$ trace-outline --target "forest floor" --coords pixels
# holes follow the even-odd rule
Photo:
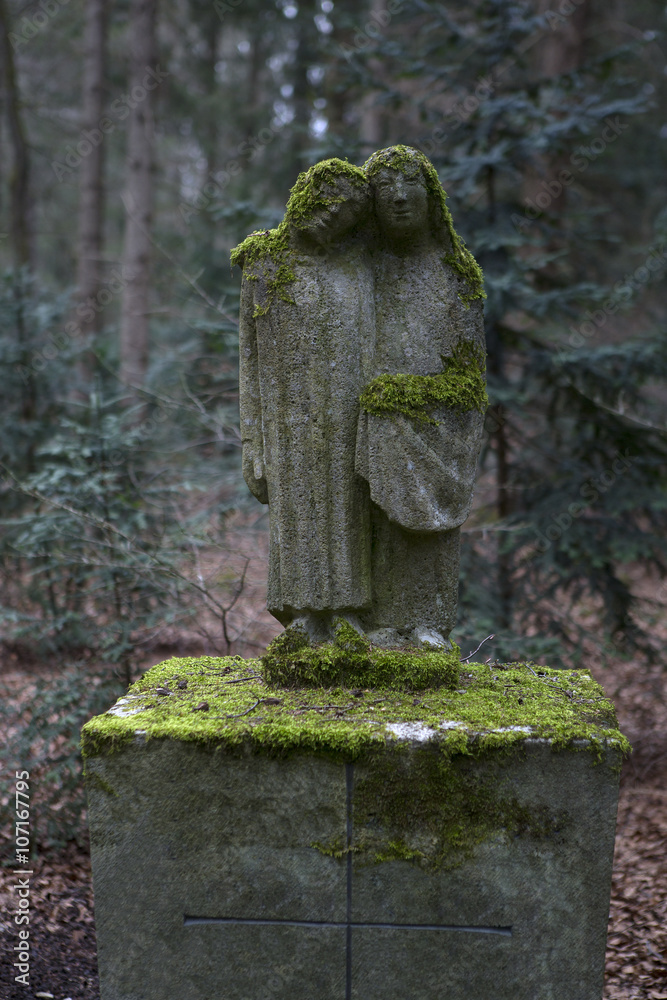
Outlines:
[[[621,782],[609,928],[604,1000],[667,1000],[667,697],[667,672],[664,668],[640,669],[631,662],[615,661],[602,668],[594,665],[591,669],[617,705],[620,725],[634,746],[634,752],[624,766]],[[9,868],[0,868],[0,1000],[25,1000],[33,997],[60,1000],[99,1000],[93,899],[89,855],[72,844],[56,856],[35,858],[32,863],[30,943],[31,949],[30,987],[13,982],[14,946],[17,940],[12,915],[17,905],[12,889],[16,879]],[[19,701],[28,697],[36,666],[4,661],[0,655],[2,678]],[[0,856],[9,857],[10,831],[0,833]]]

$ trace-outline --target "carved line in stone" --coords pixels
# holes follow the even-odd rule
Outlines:
[[[443,931],[463,932],[500,935],[506,937],[512,937],[513,931],[512,926],[506,927],[453,925],[413,924],[400,924],[344,921],[338,922],[277,919],[216,917],[195,917],[185,915],[184,920],[184,926],[191,926],[205,924],[266,926],[291,926],[311,928],[391,929],[400,930]]]

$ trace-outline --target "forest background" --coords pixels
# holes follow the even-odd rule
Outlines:
[[[477,656],[588,666],[614,697],[635,751],[625,773],[616,856],[605,998],[667,998],[667,907],[664,858],[667,713],[663,648],[667,639],[666,447],[667,95],[667,8],[651,0],[119,0],[0,0],[0,367],[4,402],[0,419],[0,732],[0,842],[9,865],[15,768],[30,770],[37,989],[76,999],[97,997],[85,806],[78,744],[80,725],[108,705],[144,668],[172,654],[256,654],[279,628],[264,609],[268,518],[242,483],[238,418],[238,272],[229,267],[229,251],[251,230],[276,226],[299,171],[329,155],[360,164],[376,149],[402,142],[423,150],[437,166],[457,228],[485,270],[489,406],[473,514],[464,527],[459,621],[454,634],[465,655],[491,634]]]
[[[0,724],[9,737],[6,761],[41,777],[33,835],[41,850],[86,840],[78,744],[79,725],[109,704],[133,676],[168,654],[255,654],[278,629],[263,608],[268,519],[242,483],[238,418],[238,271],[231,271],[228,252],[250,231],[277,225],[298,172],[327,155],[360,163],[377,148],[400,142],[423,149],[438,169],[456,225],[485,271],[489,401],[474,513],[464,529],[458,641],[466,654],[488,635],[483,658],[530,659],[562,665],[609,665],[651,679],[653,697],[663,705],[667,550],[665,273],[667,269],[667,11],[651,0],[447,0],[268,0],[87,0],[83,8],[67,0],[0,0],[0,138],[0,361],[4,402],[0,422],[0,635],[3,671],[30,670],[29,704],[2,692]]]

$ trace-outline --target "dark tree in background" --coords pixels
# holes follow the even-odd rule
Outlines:
[[[152,252],[151,235],[153,219],[154,179],[154,92],[158,85],[156,33],[157,0],[131,0],[129,16],[130,63],[129,82],[129,108],[126,160],[126,185],[123,202],[127,215],[123,248],[122,267],[124,287],[122,299],[120,333],[120,378],[122,383],[141,387],[145,383],[149,360],[150,273]]]
[[[107,17],[106,0],[87,0],[85,8],[84,49],[82,80],[83,110],[82,120],[92,141],[90,153],[81,161],[80,190],[78,220],[77,272],[75,301],[76,305],[75,316],[81,327],[82,336],[86,338],[98,335],[102,329],[101,312],[90,305],[90,299],[96,300],[101,288],[103,269],[105,191],[104,186],[104,142],[100,124],[104,116],[106,64],[106,49]],[[93,376],[93,367],[89,352],[82,352],[79,368],[82,385],[89,385]]]

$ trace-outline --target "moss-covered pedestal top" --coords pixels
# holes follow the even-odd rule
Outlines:
[[[601,758],[607,746],[627,753],[630,745],[618,729],[614,708],[588,670],[556,670],[530,663],[490,664],[462,663],[456,686],[401,691],[387,687],[276,687],[263,678],[260,661],[238,657],[205,657],[174,658],[152,668],[106,713],[90,720],[82,730],[83,754],[88,757],[109,753],[137,740],[163,739],[192,742],[211,748],[245,746],[274,755],[303,749],[351,761],[380,745],[436,742],[446,755],[475,754],[511,747],[534,738],[551,741],[555,749],[589,749]]]

